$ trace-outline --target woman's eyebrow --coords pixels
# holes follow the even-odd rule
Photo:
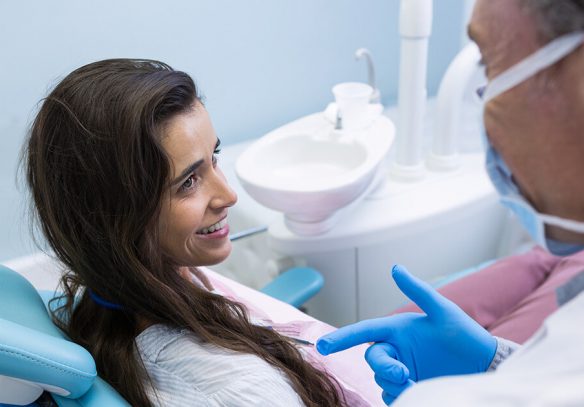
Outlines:
[[[204,158],[199,160],[193,163],[183,170],[180,175],[173,180],[171,184],[173,186],[179,183],[189,175],[197,170],[197,168],[204,162]]]

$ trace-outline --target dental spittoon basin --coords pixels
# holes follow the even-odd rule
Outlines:
[[[391,119],[380,115],[373,117],[367,125],[349,130],[335,130],[331,118],[320,112],[297,120],[275,130],[262,137],[245,150],[236,162],[236,174],[244,189],[258,202],[267,207],[284,213],[286,221],[291,230],[300,235],[315,235],[324,233],[333,227],[337,220],[340,211],[369,191],[393,141],[395,130]]]

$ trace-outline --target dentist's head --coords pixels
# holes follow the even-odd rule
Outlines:
[[[132,406],[158,405],[149,395],[149,388],[156,385],[148,375],[136,345],[136,337],[147,328],[157,324],[188,331],[203,343],[241,353],[253,354],[284,375],[305,405],[342,405],[332,379],[306,362],[291,343],[269,328],[252,325],[242,304],[211,292],[208,282],[195,267],[219,263],[228,256],[231,249],[226,221],[228,209],[237,201],[217,163],[219,141],[192,79],[186,73],[174,70],[164,63],[148,60],[116,59],[91,63],[72,72],[59,83],[44,100],[33,124],[26,148],[26,174],[41,229],[52,250],[66,268],[62,283],[66,305],[53,314],[55,320],[71,339],[88,349],[95,359],[99,375],[113,386]],[[199,275],[201,284],[194,283],[191,272]]]
[[[543,240],[535,232],[536,217],[545,222],[545,237],[549,240],[580,244],[584,244],[584,229],[580,224],[584,219],[584,113],[584,47],[580,33],[584,28],[584,0],[477,0],[469,27],[469,34],[480,48],[489,82],[484,94],[485,101],[484,122],[490,143],[504,163],[499,166],[504,174],[512,174],[511,179],[518,191],[535,210],[532,214],[520,209],[522,220],[539,243]]]

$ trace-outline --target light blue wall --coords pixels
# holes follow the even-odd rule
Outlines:
[[[29,239],[22,192],[17,191],[15,176],[18,152],[37,103],[57,81],[74,68],[95,60],[116,57],[142,57],[162,60],[192,75],[206,96],[206,103],[219,134],[225,144],[258,137],[270,130],[300,116],[322,110],[332,98],[330,89],[334,83],[352,80],[366,81],[366,66],[352,57],[358,47],[369,47],[375,60],[379,86],[385,104],[393,103],[396,97],[399,47],[398,32],[399,0],[212,0],[202,1],[104,0],[96,2],[74,0],[36,1],[0,1],[0,261],[35,250]],[[434,27],[430,44],[428,89],[433,94],[447,65],[459,48],[462,25],[463,0],[440,0],[434,2]]]

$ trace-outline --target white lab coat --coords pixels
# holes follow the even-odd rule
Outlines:
[[[516,351],[493,372],[471,375],[444,377],[420,382],[403,393],[392,406],[398,407],[441,406],[487,406],[491,407],[514,406],[560,406],[564,407],[577,406],[584,406],[584,291],[545,320],[543,325],[521,348]]]

